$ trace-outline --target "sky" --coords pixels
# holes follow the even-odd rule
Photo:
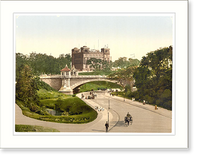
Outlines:
[[[75,47],[79,48],[83,46],[87,46],[91,49],[100,49],[106,46],[106,47],[110,48],[110,54],[112,58],[112,61],[117,60],[119,57],[136,58],[140,60],[144,56],[151,51],[153,51],[165,47],[173,46],[173,15],[150,15],[143,14],[139,15],[138,14],[110,15],[68,15],[64,14],[54,15],[29,15],[19,14],[15,16],[15,52],[18,53],[28,54],[32,52],[43,53],[57,57],[61,54],[71,54],[71,50]]]

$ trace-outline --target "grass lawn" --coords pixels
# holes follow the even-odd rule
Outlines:
[[[60,132],[58,130],[51,128],[39,126],[33,125],[15,125],[15,131],[18,132]]]
[[[61,93],[57,91],[48,91],[45,89],[39,89],[39,91],[37,91],[37,93],[39,97],[39,99],[52,99],[63,98],[61,99],[67,98],[72,96]]]
[[[25,116],[40,120],[53,122],[62,123],[87,123],[92,121],[96,119],[97,115],[97,112],[80,99],[78,97],[74,97],[70,95],[66,95],[62,93],[60,93],[56,91],[48,91],[44,89],[40,89],[38,92],[39,100],[37,108],[38,109],[34,112],[30,111],[30,109],[24,105],[23,101],[15,100],[18,105],[22,110],[22,112]],[[55,110],[55,111],[60,114],[52,115],[48,112],[48,109]]]

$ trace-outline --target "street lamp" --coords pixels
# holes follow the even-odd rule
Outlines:
[[[110,99],[108,99],[108,111],[110,108]],[[108,112],[108,125],[109,123],[109,110]]]
[[[109,123],[109,110],[108,112],[108,125]]]

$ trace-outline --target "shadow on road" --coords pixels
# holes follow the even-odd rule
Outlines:
[[[116,125],[116,127],[127,127],[127,124],[124,123],[124,121],[118,121]]]

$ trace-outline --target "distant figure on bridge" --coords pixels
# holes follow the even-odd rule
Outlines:
[[[106,128],[106,132],[108,132],[109,123],[107,121],[105,125]]]

